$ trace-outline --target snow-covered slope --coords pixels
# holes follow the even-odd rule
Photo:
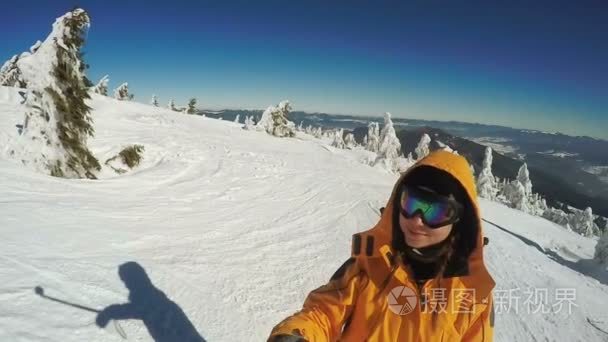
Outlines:
[[[94,109],[96,137],[91,141],[91,150],[102,162],[128,144],[145,145],[144,161],[137,170],[118,176],[106,169],[99,180],[67,180],[34,173],[9,157],[7,146],[18,138],[16,125],[22,122],[22,109],[15,89],[0,87],[0,242],[0,341],[122,341],[121,331],[128,340],[150,341],[156,329],[192,324],[207,341],[264,341],[274,324],[300,307],[307,293],[327,281],[331,275],[350,255],[350,235],[372,226],[378,218],[377,210],[386,200],[397,177],[359,162],[370,152],[337,150],[328,143],[300,133],[296,138],[279,139],[260,132],[242,130],[239,124],[182,114],[159,108],[95,95],[89,103]],[[549,305],[556,304],[555,291],[560,288],[576,288],[576,301],[571,314],[527,314],[521,298],[519,311],[497,312],[496,341],[605,341],[608,336],[588,324],[587,317],[606,329],[608,290],[606,277],[590,262],[595,241],[570,233],[552,223],[482,200],[484,217],[502,228],[489,224],[484,226],[491,241],[486,253],[489,266],[501,290],[547,288]],[[96,326],[94,313],[36,296],[34,286],[41,286],[48,296],[96,309],[129,301],[128,279],[140,277],[133,268],[123,266],[122,283],[118,268],[131,260],[144,269],[153,285],[173,301],[167,301],[157,292],[131,287],[131,295],[151,303],[143,309],[158,313],[144,320],[124,320],[101,329]],[[184,314],[162,315],[177,304]]]

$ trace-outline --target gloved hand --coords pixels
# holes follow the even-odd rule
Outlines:
[[[110,318],[106,311],[105,310],[101,310],[103,311],[99,312],[96,318],[96,323],[98,327],[103,328],[109,323]]]

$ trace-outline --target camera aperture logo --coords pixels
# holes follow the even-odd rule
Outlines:
[[[408,314],[414,310],[417,304],[417,298],[416,294],[414,290],[408,287],[404,286],[399,286],[392,289],[388,296],[388,308],[394,313],[400,315],[404,315]]]

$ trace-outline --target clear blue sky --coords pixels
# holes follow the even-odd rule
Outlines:
[[[398,117],[475,122],[562,132],[574,135],[586,135],[608,139],[608,1],[502,1],[503,5],[489,5],[490,1],[387,1],[163,1],[58,1],[13,1],[3,7],[0,25],[0,59],[6,59],[29,48],[37,39],[45,39],[54,19],[76,5],[88,11],[92,20],[85,49],[90,78],[95,82],[105,74],[110,74],[112,89],[127,80],[138,101],[148,102],[154,92],[165,105],[171,97],[182,105],[190,97],[198,97],[201,108],[264,108],[283,99],[291,100],[296,110],[359,115],[379,115],[388,110]]]

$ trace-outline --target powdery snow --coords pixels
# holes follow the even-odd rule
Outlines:
[[[96,134],[90,148],[102,162],[128,144],[145,145],[144,160],[138,169],[119,176],[105,169],[100,180],[73,180],[54,178],[28,170],[4,153],[0,157],[0,182],[4,188],[0,208],[0,318],[0,341],[123,341],[118,331],[123,329],[128,341],[152,341],[150,334],[141,320],[125,320],[100,330],[94,323],[96,314],[44,299],[34,294],[34,286],[43,286],[45,294],[96,309],[129,301],[129,293],[117,272],[119,266],[132,260],[142,265],[153,284],[179,306],[201,336],[210,341],[263,341],[278,321],[299,309],[308,292],[326,282],[336,269],[350,256],[351,234],[371,227],[378,219],[378,207],[383,206],[397,177],[359,162],[370,151],[335,149],[329,142],[298,132],[296,138],[277,138],[261,132],[243,130],[240,124],[177,113],[166,109],[94,95],[91,101]],[[495,341],[605,341],[608,336],[589,325],[585,319],[608,322],[605,306],[608,296],[607,280],[587,260],[592,258],[595,240],[579,236],[552,223],[482,199],[483,216],[506,230],[488,224],[484,227],[491,241],[485,248],[488,265],[501,290],[548,288],[550,305],[557,303],[554,294],[558,288],[575,288],[577,294],[572,314],[527,314],[523,309],[496,314]],[[22,120],[22,109],[15,89],[0,88],[0,145],[18,137],[15,125]],[[161,317],[148,323],[153,326],[181,323]]]

